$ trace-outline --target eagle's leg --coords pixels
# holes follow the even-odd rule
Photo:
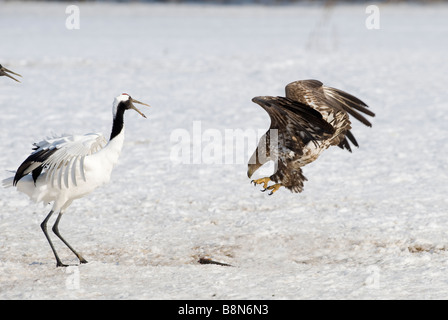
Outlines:
[[[251,183],[254,183],[255,187],[258,184],[263,184],[263,188],[266,190],[268,186],[268,183],[272,180],[268,177],[264,177],[266,178],[256,179],[258,180],[252,180]]]
[[[278,183],[273,185],[272,185],[268,187],[264,190],[263,191],[267,190],[271,190],[271,193],[270,191],[269,195],[273,195],[279,188],[283,186],[282,184]]]

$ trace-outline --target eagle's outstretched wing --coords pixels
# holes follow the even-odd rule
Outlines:
[[[102,149],[108,143],[101,133],[93,133],[84,135],[67,135],[58,137],[48,138],[34,144],[33,152],[28,157],[19,167],[16,173],[12,185],[16,185],[21,178],[30,173],[31,173],[35,183],[38,178],[44,169],[46,170],[46,179],[52,182],[52,186],[56,182],[61,189],[64,184],[68,189],[70,179],[73,185],[77,185],[77,176],[82,177],[85,181],[84,168],[84,158]]]
[[[342,110],[348,113],[367,126],[371,127],[372,125],[361,113],[371,116],[376,116],[373,112],[369,110],[367,105],[364,102],[350,94],[338,89],[324,86],[323,83],[317,80],[302,80],[293,82],[287,85],[285,89],[287,97],[293,100],[298,101],[311,106],[320,112],[324,111],[326,107],[337,110]]]
[[[302,80],[293,82],[287,85],[285,89],[287,97],[291,99],[308,105],[323,114],[329,114],[333,112],[341,111],[352,116],[367,126],[371,127],[373,125],[363,116],[366,115],[374,117],[375,115],[363,101],[341,90],[324,86],[323,83],[317,80]],[[338,147],[352,151],[346,137],[356,146],[358,146],[357,141],[349,129],[341,131],[341,136],[336,139]],[[347,115],[343,121],[346,122],[346,127],[350,127],[350,122]]]
[[[302,148],[310,141],[316,141],[326,139],[334,133],[334,128],[328,122],[324,120],[322,116],[319,112],[307,105],[284,97],[256,97],[251,100],[258,104],[269,114],[271,121],[269,130],[278,130],[279,139],[286,140],[283,142],[293,150],[297,149],[298,147]],[[295,143],[297,147],[294,147]]]
[[[252,98],[252,101],[258,104],[267,112],[270,117],[271,121],[270,127],[264,136],[260,141],[249,161],[248,177],[251,177],[254,172],[262,165],[271,160],[276,164],[278,170],[281,161],[283,166],[288,166],[289,162],[294,161],[302,156],[306,145],[311,142],[317,147],[319,142],[330,138],[334,133],[334,128],[325,120],[319,112],[307,105],[284,97],[278,97],[265,96]]]

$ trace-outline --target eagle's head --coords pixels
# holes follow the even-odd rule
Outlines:
[[[268,96],[257,96],[252,99],[252,103],[253,102],[263,107],[271,107],[271,104],[277,100],[277,98],[276,97]]]

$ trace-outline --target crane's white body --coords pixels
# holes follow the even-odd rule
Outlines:
[[[103,135],[98,133],[84,135],[64,136],[43,140],[35,145],[41,149],[58,149],[45,161],[47,168],[34,182],[31,175],[27,175],[18,181],[17,190],[26,194],[35,202],[53,203],[53,212],[64,211],[73,201],[86,195],[98,187],[109,182],[112,170],[117,162],[123,146],[124,138],[124,126],[121,133],[107,143]],[[4,186],[12,186],[13,178],[4,180]]]

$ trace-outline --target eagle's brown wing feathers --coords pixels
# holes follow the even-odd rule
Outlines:
[[[333,139],[333,145],[336,145],[351,152],[349,141],[358,148],[359,145],[350,130],[351,126],[348,114],[352,116],[367,126],[372,127],[371,123],[362,115],[376,116],[373,112],[369,110],[367,105],[361,100],[350,94],[338,89],[324,86],[323,83],[317,80],[303,80],[293,82],[287,85],[285,89],[287,98],[309,105],[321,113],[342,112],[346,114],[345,116],[340,116],[341,126],[340,134]]]
[[[317,80],[302,80],[293,82],[287,85],[285,89],[286,93],[286,97],[303,103],[309,105],[319,111],[324,110],[328,108],[345,111],[367,126],[371,127],[371,124],[361,113],[371,116],[376,116],[373,112],[369,110],[367,105],[364,102],[350,94],[338,89],[324,86],[323,83]]]
[[[258,103],[269,115],[271,119],[270,129],[278,130],[279,139],[283,137],[299,143],[302,147],[310,141],[315,141],[325,139],[334,134],[334,129],[329,123],[324,120],[319,112],[307,105],[284,97],[258,97],[253,100]]]

